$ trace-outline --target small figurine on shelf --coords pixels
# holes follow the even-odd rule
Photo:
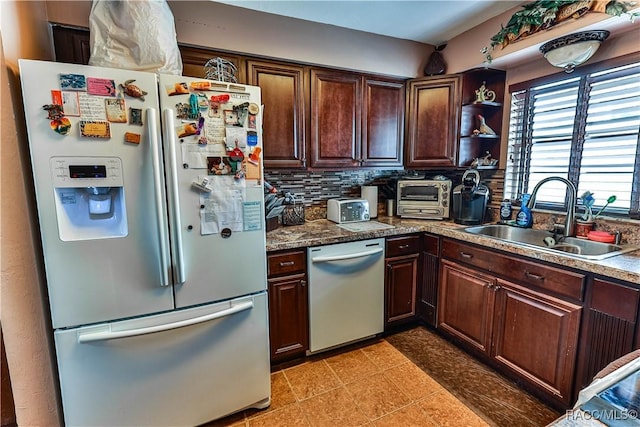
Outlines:
[[[498,159],[494,159],[489,151],[486,151],[484,157],[475,158],[471,163],[471,167],[478,169],[492,169],[497,168]]]
[[[477,136],[481,134],[484,135],[496,135],[496,132],[490,127],[486,124],[485,119],[482,115],[478,114],[477,117],[480,123],[479,128],[474,130],[473,134]]]
[[[486,86],[486,82],[483,81],[483,83],[478,90],[475,91],[476,96],[476,100],[473,102],[476,103],[491,102],[495,101],[496,96],[495,92],[487,89]]]

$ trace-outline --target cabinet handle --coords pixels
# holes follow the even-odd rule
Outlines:
[[[303,287],[307,285],[307,281],[305,280],[301,280],[300,283],[302,287],[303,285]]]
[[[489,288],[487,289],[493,290],[495,285],[494,286],[493,282],[489,282],[491,283],[488,283],[487,287]]]
[[[289,261],[285,262],[281,262],[278,264],[282,267],[295,265],[294,264],[296,263],[293,261]]]
[[[542,281],[544,280],[544,276],[539,275],[525,271],[524,273],[526,277],[535,280]]]
[[[474,257],[472,256],[474,255],[460,251],[460,256],[464,258],[470,259]]]
[[[499,285],[495,285],[493,289],[493,290],[497,292],[497,291],[501,289],[501,286]]]
[[[409,244],[404,244],[406,245],[400,245],[399,244],[398,249],[404,249],[409,248]]]

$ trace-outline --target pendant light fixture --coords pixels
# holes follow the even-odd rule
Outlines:
[[[575,67],[581,65],[592,57],[598,49],[600,45],[609,35],[609,31],[603,30],[595,30],[593,31],[585,31],[567,35],[550,41],[544,44],[539,49],[551,65],[565,69],[566,73],[571,73]]]

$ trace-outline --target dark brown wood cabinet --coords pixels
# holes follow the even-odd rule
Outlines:
[[[581,301],[584,275],[521,259],[449,239],[443,239],[438,304],[438,328],[480,356],[485,357],[507,374],[524,382],[532,389],[561,406],[567,406],[572,403],[578,341],[582,311]]]
[[[310,148],[310,166],[318,168],[339,168],[360,166],[361,153],[360,148],[361,135],[362,83],[361,77],[354,73],[311,69],[311,125]]]
[[[461,266],[444,259],[441,263],[441,273],[438,312],[438,328],[450,334],[483,354],[490,355],[493,321],[493,308],[495,297],[493,289],[496,278]]]
[[[91,53],[90,38],[90,34],[88,30],[68,27],[57,25],[51,25],[56,62],[60,62],[87,65],[89,61]]]
[[[306,132],[307,127],[306,123],[309,88],[309,72],[308,67],[266,61],[248,60],[247,65],[247,83],[261,87],[261,95],[264,106],[263,119],[263,151],[264,167],[269,168],[305,168],[307,163],[305,150]]]
[[[440,255],[440,237],[425,232],[422,237],[422,251],[421,268],[419,271],[419,281],[420,285],[418,295],[418,314],[421,319],[429,325],[435,327],[437,324],[437,302]]]
[[[407,84],[407,109],[406,167],[417,168],[468,167],[477,158],[485,156],[487,152],[495,159],[500,159],[500,146],[503,117],[503,102],[505,91],[505,71],[482,68],[468,71],[460,74],[429,77],[411,80]],[[477,134],[473,131],[480,129],[480,115],[496,134]],[[477,91],[487,95],[489,100],[478,102]],[[486,91],[480,90],[483,85]]]
[[[362,137],[361,165],[365,167],[402,167],[403,155],[405,96],[404,82],[371,78],[364,76],[364,91]]]
[[[455,167],[457,163],[457,152],[460,116],[461,94],[460,88],[461,79],[458,74],[449,76],[429,77],[411,80],[407,84],[407,115],[406,126],[407,132],[406,143],[405,166],[409,168],[432,168]]]
[[[372,76],[355,73],[321,69],[311,69],[311,100],[310,167],[317,168],[331,169],[365,167],[402,167],[402,143],[404,108],[404,85],[402,81],[377,79]]]
[[[285,360],[304,356],[309,347],[308,306],[308,293],[306,267],[306,253],[304,249],[274,252],[267,255],[269,308],[270,346],[272,363],[277,363]]]
[[[420,235],[392,237],[386,239],[385,258],[385,326],[396,325],[409,322],[415,320],[416,312],[416,300],[420,243]]]
[[[573,395],[573,384],[582,307],[578,305],[502,280],[497,280],[493,288],[496,297],[491,356],[504,367],[520,378],[524,379],[549,395],[568,405],[572,403]]]
[[[618,283],[604,278],[594,278],[589,290],[586,303],[585,321],[581,339],[576,386],[576,392],[591,383],[594,376],[609,363],[626,354],[640,347],[640,342],[637,336],[640,331],[638,326],[640,303],[640,286],[627,283]]]

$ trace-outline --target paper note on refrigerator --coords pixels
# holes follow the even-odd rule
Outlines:
[[[237,232],[243,231],[243,222],[245,194],[244,180],[237,180],[230,176],[216,176],[211,182],[212,192],[200,194],[201,209],[200,214],[202,235],[215,234],[226,228],[232,231]]]

